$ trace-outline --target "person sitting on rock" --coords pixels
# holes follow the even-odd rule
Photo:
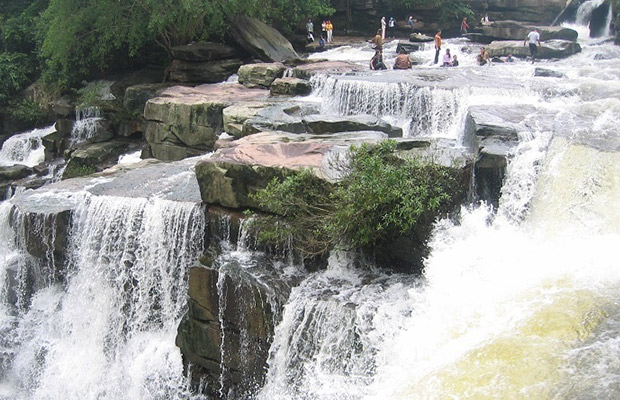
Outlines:
[[[486,12],[485,14],[481,19],[481,25],[486,26],[491,24],[491,21],[490,23],[488,15]]]
[[[404,49],[400,49],[399,53],[395,60],[395,63],[393,69],[411,69],[412,67],[412,62],[409,56],[405,50]]]
[[[457,55],[455,54],[452,61],[451,66],[455,67],[459,65],[459,62],[457,58]]]
[[[387,68],[383,62],[382,54],[382,50],[377,50],[374,55],[370,61],[370,69],[373,70],[386,70]]]
[[[450,53],[450,49],[446,49],[446,51],[443,58],[443,62],[442,66],[445,67],[453,66],[452,65],[452,57]]]
[[[489,63],[489,54],[486,50],[485,47],[482,47],[479,54],[478,54],[476,59],[479,65],[481,66],[485,65]]]

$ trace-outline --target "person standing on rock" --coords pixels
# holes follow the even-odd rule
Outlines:
[[[415,22],[413,18],[413,16],[409,16],[407,23],[410,28],[411,32],[412,34],[414,30],[414,26]]]
[[[372,48],[378,50],[382,50],[383,38],[382,40],[381,34],[381,30],[379,29],[376,34],[372,41]]]
[[[328,43],[332,43],[333,41],[333,25],[329,19],[326,24],[327,36],[327,41]]]
[[[441,35],[442,31],[440,30],[439,29],[434,37],[436,54],[435,52],[434,64],[437,64],[439,59],[440,49],[441,51],[442,40]]]
[[[532,60],[532,64],[533,63],[538,53],[538,49],[537,45],[540,46],[540,35],[537,29],[534,29],[530,32],[529,32],[524,42],[524,47],[529,40],[529,47]]]
[[[467,22],[467,17],[464,17],[461,23],[461,35],[464,35],[468,33],[469,26]]]
[[[388,37],[393,38],[394,38],[395,23],[395,19],[392,17],[391,16],[388,22]]]
[[[321,37],[325,39],[326,41],[327,37],[327,31],[326,26],[327,28],[327,22],[324,20],[323,19],[321,26]]]
[[[310,42],[314,42],[314,31],[312,19],[311,21],[310,19],[306,25],[308,41]]]
[[[383,40],[385,40],[386,28],[386,22],[385,17],[382,17],[381,20],[381,36]]]

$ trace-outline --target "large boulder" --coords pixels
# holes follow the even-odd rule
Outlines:
[[[239,16],[230,27],[229,32],[232,37],[242,48],[255,57],[266,62],[281,62],[290,59],[298,58],[298,55],[289,41],[275,29],[254,18],[243,16]]]
[[[562,40],[550,40],[542,43],[538,50],[538,58],[546,59],[553,58],[565,58],[571,55],[581,52],[581,47],[577,42]],[[502,57],[511,54],[516,57],[527,57],[530,55],[529,46],[524,46],[523,41],[495,41],[488,45],[486,49],[491,57]]]
[[[142,142],[125,138],[119,138],[106,142],[90,144],[86,143],[70,151],[66,155],[68,160],[61,179],[66,179],[88,175],[101,171],[117,163],[120,156],[124,154],[137,151],[142,148]]]
[[[264,88],[268,88],[276,78],[281,78],[283,75],[286,68],[282,63],[277,62],[275,63],[267,63],[247,64],[240,67],[237,72],[239,83],[251,88],[255,88],[259,87]]]
[[[236,102],[267,98],[268,94],[266,90],[250,89],[238,84],[228,84],[224,85],[202,85],[192,88],[179,86],[171,87],[163,92],[160,97],[149,100],[146,105],[144,114],[147,122],[145,136],[154,157],[166,161],[170,161],[204,153],[213,149],[217,138],[223,131],[223,109]]]
[[[270,93],[273,95],[288,95],[293,96],[302,95],[306,95],[310,94],[312,90],[312,86],[308,80],[298,78],[290,77],[283,78],[278,78],[274,80],[270,88]]]

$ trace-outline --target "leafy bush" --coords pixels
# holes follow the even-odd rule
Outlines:
[[[34,68],[26,55],[19,53],[9,53],[5,52],[0,54],[0,104],[6,103],[10,97],[21,90],[30,82],[30,78]]]
[[[28,124],[33,124],[42,119],[45,118],[46,114],[44,110],[35,102],[25,99],[15,102],[11,102],[7,108],[9,114],[11,118],[17,121]]]
[[[281,243],[290,238],[294,247],[307,257],[323,254],[335,246],[366,249],[383,246],[399,235],[409,236],[429,215],[433,217],[447,211],[452,202],[452,194],[460,188],[455,173],[450,168],[422,162],[413,158],[399,158],[396,153],[396,142],[389,140],[376,145],[364,145],[352,148],[349,153],[349,163],[346,167],[346,176],[337,184],[329,184],[319,179],[308,169],[279,180],[275,179],[264,189],[253,196],[261,207],[276,215],[256,219],[255,226],[261,243]]]

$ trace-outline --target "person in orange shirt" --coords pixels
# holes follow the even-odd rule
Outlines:
[[[437,64],[438,62],[440,52],[442,43],[441,32],[439,29],[434,37],[435,43],[435,49],[436,51],[434,60],[434,64]]]

